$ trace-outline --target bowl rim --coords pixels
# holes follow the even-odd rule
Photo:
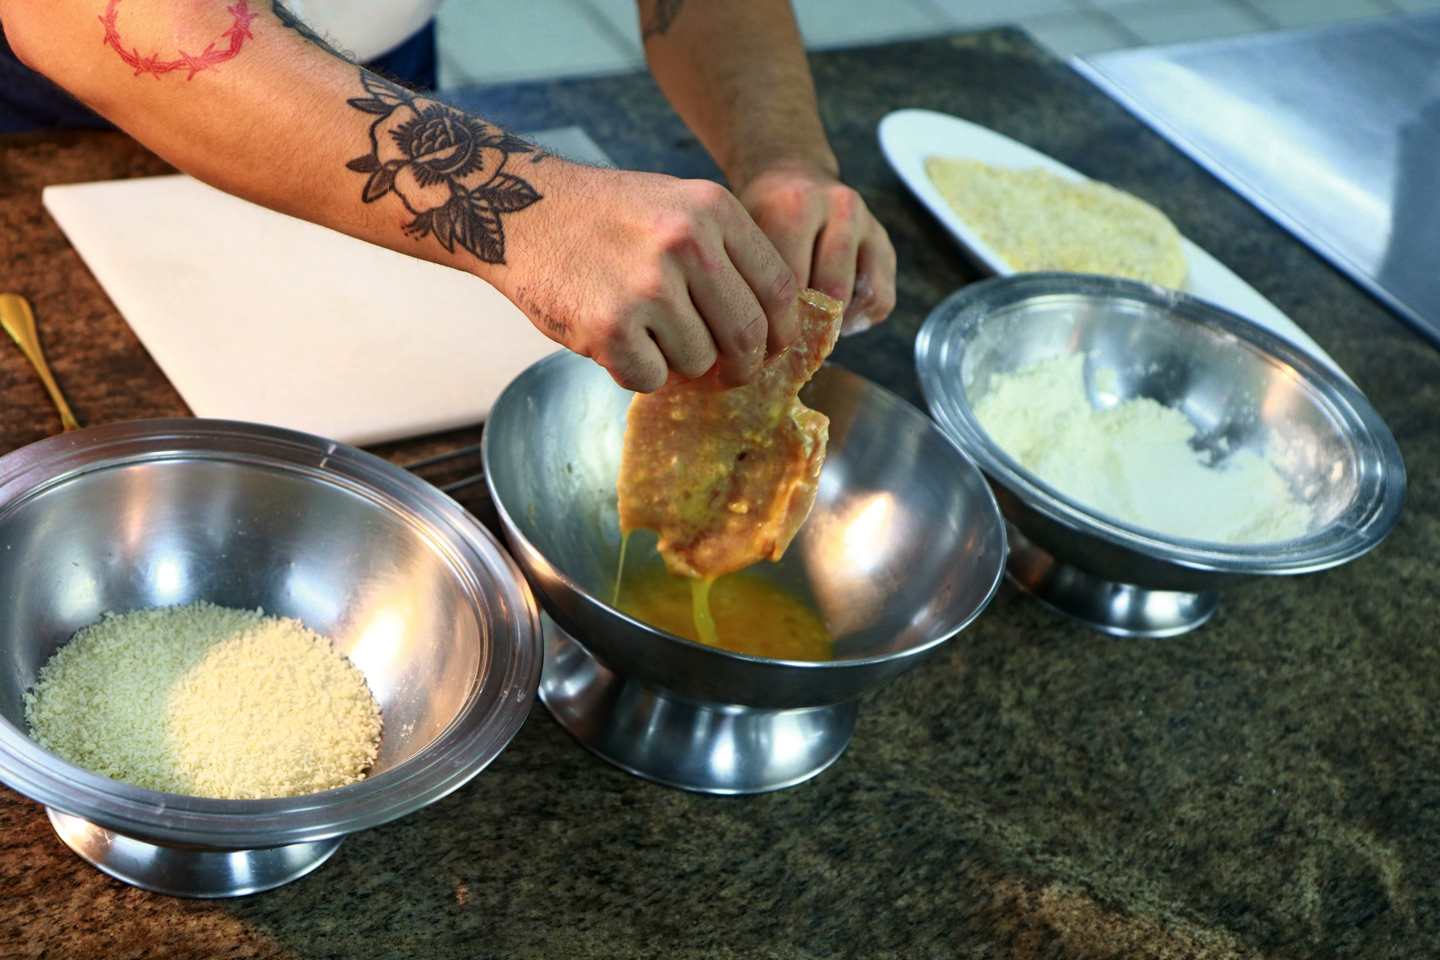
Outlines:
[[[1354,384],[1297,346],[1245,318],[1187,294],[1146,283],[1113,277],[1062,272],[1038,272],[986,279],[954,291],[931,311],[916,338],[915,357],[922,391],[939,426],[980,464],[982,471],[1036,513],[1067,528],[1162,561],[1195,570],[1242,575],[1276,575],[1312,572],[1345,563],[1375,547],[1396,526],[1406,498],[1405,468],[1397,443],[1378,413]],[[1127,523],[1100,513],[1035,477],[998,445],[980,425],[959,382],[966,351],[978,331],[1001,311],[1028,300],[1061,296],[1136,302],[1200,326],[1271,365],[1284,368],[1345,432],[1363,466],[1351,504],[1325,525],[1298,538],[1259,544],[1230,544],[1176,537]]]
[[[821,671],[838,671],[875,666],[921,656],[958,635],[988,608],[1004,578],[1007,551],[1005,526],[999,506],[988,484],[980,484],[991,512],[997,519],[1001,547],[994,571],[984,597],[964,619],[942,635],[900,651],[865,657],[851,657],[821,661],[768,658],[704,644],[666,631],[625,614],[604,598],[593,593],[560,569],[531,542],[494,488],[490,466],[490,431],[486,430],[481,439],[484,470],[493,503],[508,534],[519,538],[526,549],[540,559],[554,576],[572,593],[587,603],[598,605],[632,625],[657,638],[682,644],[698,652],[762,667],[771,666]],[[506,401],[507,395],[526,390],[526,379],[550,376],[548,368],[588,360],[565,351],[557,351],[535,363],[509,384],[496,400],[491,411],[507,409],[515,400]],[[934,422],[911,404],[879,384],[827,360],[821,367],[825,375],[853,379],[934,429]],[[936,428],[936,433],[957,455],[961,462],[978,471],[978,466],[966,450],[943,430]]]
[[[204,460],[235,463],[307,477],[360,496],[418,528],[460,579],[490,643],[506,644],[506,655],[481,657],[486,674],[476,676],[457,715],[419,752],[379,774],[335,789],[293,797],[235,801],[166,793],[105,777],[51,753],[6,719],[0,716],[0,780],[36,802],[144,841],[206,849],[253,849],[322,840],[383,824],[438,800],[464,785],[496,757],[521,727],[538,692],[541,665],[539,609],[519,567],[490,532],[448,495],[392,463],[343,443],[268,425],[192,418],[169,418],[107,424],[44,439],[0,458],[0,521],[25,502],[88,473],[138,464]]]

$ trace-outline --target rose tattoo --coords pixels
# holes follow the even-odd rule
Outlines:
[[[370,175],[362,195],[367,204],[394,192],[415,217],[404,229],[417,237],[432,235],[449,251],[459,245],[487,263],[504,264],[505,244],[502,216],[525,208],[543,198],[528,182],[504,169],[510,154],[537,153],[537,148],[505,131],[440,102],[421,97],[375,75],[361,71],[361,80],[370,97],[349,99],[350,106],[377,117],[370,129],[371,152],[347,163],[349,169]]]

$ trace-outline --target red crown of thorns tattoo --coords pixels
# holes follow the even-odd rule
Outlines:
[[[101,44],[111,46],[125,63],[135,70],[135,77],[148,73],[158,80],[162,74],[178,70],[189,70],[186,80],[191,80],[201,71],[214,70],[216,65],[234,58],[241,50],[246,39],[253,39],[249,24],[260,15],[249,13],[247,0],[241,0],[226,9],[234,18],[232,25],[200,53],[193,55],[181,49],[177,60],[161,60],[159,52],[144,58],[134,47],[127,51],[116,26],[117,10],[121,0],[109,0],[104,15],[98,18],[105,28],[105,36]],[[216,48],[228,38],[228,47]]]

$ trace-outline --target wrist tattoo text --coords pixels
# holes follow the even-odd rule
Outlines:
[[[685,0],[657,0],[650,19],[644,26],[642,34],[642,42],[652,36],[657,35],[663,36],[668,32],[684,5]]]
[[[186,79],[191,81],[200,72],[215,70],[216,66],[234,58],[239,54],[246,40],[254,40],[249,24],[259,16],[250,12],[246,0],[237,0],[236,4],[225,8],[233,17],[232,25],[197,54],[178,49],[176,58],[166,59],[158,51],[144,57],[136,47],[126,49],[118,27],[118,10],[122,0],[108,0],[105,12],[99,19],[105,30],[102,45],[110,46],[125,63],[135,71],[135,76],[150,74],[158,81],[161,75],[175,71],[188,71]]]
[[[529,294],[528,288],[522,285],[516,292],[516,299],[518,304],[527,315],[545,329],[553,339],[562,343],[569,334],[570,328],[566,322],[548,311]]]
[[[433,235],[448,252],[460,246],[488,264],[505,263],[503,216],[528,207],[543,198],[526,180],[504,169],[511,154],[539,153],[536,147],[505,131],[443,103],[419,96],[379,76],[360,70],[361,82],[370,96],[347,101],[354,109],[377,116],[370,128],[371,152],[347,163],[349,169],[370,175],[361,194],[367,204],[394,192],[415,218],[403,229],[417,238]]]

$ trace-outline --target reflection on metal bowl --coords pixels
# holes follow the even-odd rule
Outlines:
[[[1170,636],[1196,628],[1213,614],[1224,588],[1254,576],[1305,573],[1345,563],[1377,545],[1396,524],[1405,499],[1405,474],[1398,448],[1380,417],[1352,384],[1287,342],[1248,321],[1185,294],[1124,280],[1060,273],[1038,273],[986,280],[955,292],[932,311],[917,338],[916,357],[922,386],[937,423],[981,465],[1010,524],[1009,577],[1044,603],[1094,628],[1121,636]],[[1295,496],[1311,509],[1312,528],[1302,537],[1274,543],[1232,545],[1177,538],[1129,525],[1081,504],[1028,472],[988,435],[972,411],[996,375],[1074,352],[1086,355],[1086,382],[1096,403],[1093,371],[1106,366],[1118,375],[1108,390],[1119,398],[1148,397],[1181,411],[1198,428],[1196,445],[1220,458],[1242,449],[1269,456]]]
[[[5,640],[0,668],[0,779],[46,807],[61,839],[101,870],[142,888],[180,896],[225,897],[272,888],[306,874],[327,859],[346,834],[391,821],[443,797],[481,771],[509,742],[525,718],[540,679],[540,615],[517,567],[489,533],[447,497],[402,470],[350,447],[306,435],[262,426],[206,420],[160,420],[105,425],[41,441],[0,459],[0,632]],[[219,800],[161,793],[106,778],[62,760],[28,738],[22,697],[54,650],[103,613],[202,601],[293,617],[329,639],[361,669],[381,708],[384,725],[379,757],[366,780],[318,794],[262,800]]]
[[[840,756],[854,729],[857,696],[903,671],[969,623],[990,600],[1003,569],[1004,534],[997,506],[978,470],[919,411],[866,380],[835,367],[824,367],[800,395],[806,404],[830,416],[830,441],[814,510],[780,563],[763,562],[749,569],[813,604],[837,638],[833,661],[780,661],[742,655],[683,639],[630,618],[609,605],[620,545],[615,489],[630,393],[616,386],[602,368],[582,358],[559,352],[529,368],[498,398],[486,427],[484,457],[487,479],[512,546],[549,616],[541,698],[561,723],[588,748],[629,771],[674,786],[719,794],[776,790],[812,777]],[[630,557],[646,547],[638,531],[630,544]]]

